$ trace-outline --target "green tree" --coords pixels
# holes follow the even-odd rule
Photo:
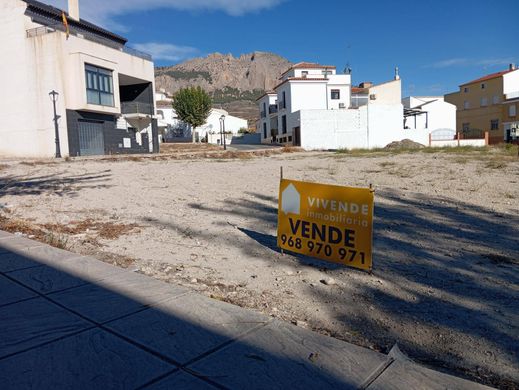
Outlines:
[[[180,120],[190,125],[192,129],[192,141],[195,142],[195,129],[205,123],[211,110],[212,104],[211,97],[199,86],[197,87],[189,87],[181,89],[173,96],[173,101],[172,106]]]

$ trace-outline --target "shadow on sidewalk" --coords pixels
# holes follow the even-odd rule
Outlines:
[[[190,293],[184,289],[100,262],[46,246],[35,246],[22,251],[13,248],[32,241],[12,236],[0,239],[0,317],[2,328],[0,335],[0,381],[2,389],[47,388],[253,388],[358,388],[362,381],[387,358],[382,355],[318,335],[312,336],[302,329],[272,321],[268,317],[221,302]]]

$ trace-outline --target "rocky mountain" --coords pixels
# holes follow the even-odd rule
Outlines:
[[[174,93],[183,87],[192,86],[200,86],[211,94],[215,106],[226,109],[232,115],[236,115],[254,121],[258,118],[258,111],[255,99],[278,84],[280,75],[292,65],[288,60],[275,54],[263,52],[248,53],[236,58],[230,54],[226,55],[215,53],[203,58],[198,58],[173,66],[156,68],[155,75],[156,89],[163,89],[169,93]]]

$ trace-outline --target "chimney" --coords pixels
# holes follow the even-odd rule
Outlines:
[[[516,67],[514,63],[510,63],[512,64],[509,64],[509,70],[512,71],[516,69]]]
[[[79,13],[79,0],[68,0],[68,16],[72,18],[79,21],[80,18]]]
[[[400,80],[399,69],[398,67],[395,67],[395,73],[394,80]]]

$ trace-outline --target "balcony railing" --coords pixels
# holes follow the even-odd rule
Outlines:
[[[150,54],[139,51],[130,47],[124,46],[110,40],[86,31],[77,31],[71,30],[70,35],[85,39],[121,51],[130,55],[138,57],[148,61],[152,61],[152,57]],[[27,38],[30,38],[60,31],[65,33],[64,26],[60,24],[49,26],[43,26],[27,30],[26,33]]]
[[[269,114],[273,114],[278,112],[278,109],[277,104],[273,104],[269,106]]]
[[[261,111],[260,114],[261,118],[266,118],[266,112],[265,111]]]
[[[124,114],[137,114],[152,115],[154,111],[153,109],[153,105],[145,103],[137,102],[121,102],[121,113]]]

